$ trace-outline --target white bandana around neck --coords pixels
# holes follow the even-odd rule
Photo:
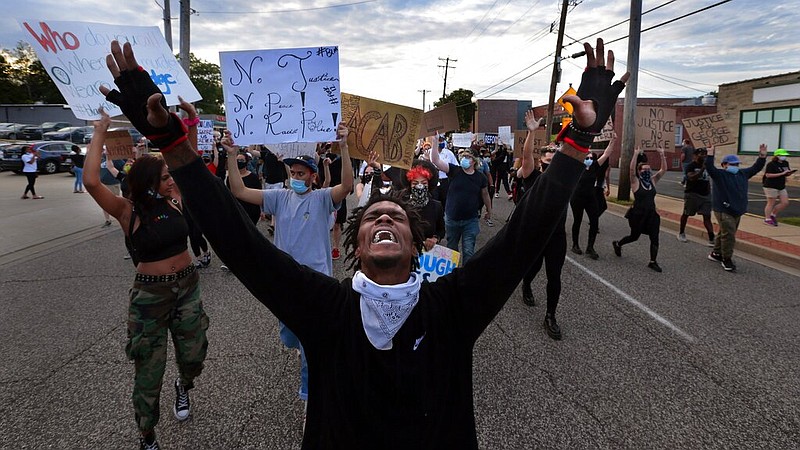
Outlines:
[[[368,278],[361,271],[357,271],[353,277],[352,282],[353,289],[360,294],[360,307],[362,322],[365,332],[371,344],[378,350],[392,350],[392,339],[408,317],[418,301],[421,284],[421,278],[415,273],[411,273],[409,279],[406,283],[395,285],[379,285]]]

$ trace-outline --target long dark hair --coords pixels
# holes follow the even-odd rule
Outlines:
[[[129,192],[128,196],[140,214],[146,216],[149,211],[153,209],[157,201],[156,195],[161,181],[161,176],[165,163],[163,159],[149,154],[145,154],[136,159],[132,165],[126,178],[129,188]]]
[[[358,233],[364,214],[369,207],[376,203],[383,201],[388,201],[398,204],[406,213],[409,220],[409,225],[412,235],[412,239],[413,245],[416,249],[418,254],[422,253],[424,240],[422,219],[417,210],[413,207],[397,193],[393,194],[391,192],[387,195],[380,194],[371,196],[366,204],[362,207],[356,208],[348,218],[346,226],[343,233],[344,237],[344,246],[347,253],[344,261],[348,263],[348,270],[361,270],[360,260],[355,255],[355,249],[359,246],[358,237]],[[413,257],[411,263],[410,271],[416,270],[419,266],[419,258]]]

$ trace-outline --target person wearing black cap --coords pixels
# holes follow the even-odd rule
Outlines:
[[[712,208],[720,228],[714,243],[714,249],[708,256],[709,260],[720,262],[723,268],[730,272],[735,271],[736,267],[732,260],[735,242],[735,235],[738,229],[740,218],[747,211],[748,195],[748,180],[764,168],[767,154],[767,145],[762,143],[759,147],[759,157],[751,167],[739,169],[740,159],[734,154],[725,155],[721,162],[721,169],[714,167],[714,146],[708,147],[705,166],[713,183],[712,198]]]
[[[682,242],[688,242],[685,233],[686,225],[689,217],[700,213],[703,218],[703,222],[708,234],[710,247],[714,245],[715,234],[711,220],[711,194],[710,181],[705,166],[705,161],[707,153],[706,148],[702,147],[693,150],[694,159],[686,165],[685,172],[686,179],[684,197],[684,208],[683,213],[680,219],[680,225],[677,239]]]

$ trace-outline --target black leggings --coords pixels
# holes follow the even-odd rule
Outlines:
[[[547,302],[546,313],[554,315],[559,301],[561,289],[561,274],[566,254],[566,233],[557,230],[545,247],[542,254],[534,263],[523,278],[524,286],[530,287],[531,283],[542,267],[543,261],[545,266],[547,279],[546,291],[547,295]],[[561,229],[562,231],[564,226],[562,223]]]
[[[511,192],[508,181],[508,169],[504,167],[495,167],[492,175],[494,178],[495,192],[499,194],[500,190],[501,182],[507,194],[511,194]]]
[[[25,172],[27,179],[27,183],[28,183],[26,187],[23,195],[27,195],[29,191],[33,196],[37,195],[34,187],[38,174],[35,172]]]
[[[660,218],[657,214],[653,214],[644,218],[633,216],[628,219],[631,231],[630,235],[625,237],[618,241],[618,245],[620,246],[637,241],[642,234],[648,235],[650,242],[650,258],[651,262],[656,262],[659,248]]]
[[[589,232],[587,245],[587,249],[592,249],[599,231],[599,219],[600,213],[594,191],[593,190],[588,193],[582,194],[576,193],[571,200],[570,205],[573,213],[572,240],[573,246],[578,246],[579,242],[579,235],[584,212],[585,211],[589,220]]]

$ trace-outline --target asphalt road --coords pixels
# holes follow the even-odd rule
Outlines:
[[[738,273],[727,273],[706,258],[707,248],[695,242],[681,243],[663,232],[659,261],[665,272],[658,274],[647,269],[648,243],[644,239],[623,248],[623,258],[614,257],[610,243],[629,231],[623,218],[608,213],[602,217],[597,249],[601,256],[597,262],[568,252],[562,275],[563,287],[558,316],[565,338],[557,343],[546,336],[541,325],[544,313],[544,273],[534,281],[535,308],[522,305],[518,290],[478,342],[474,352],[474,406],[481,449],[591,448],[613,449],[738,448],[800,448],[800,352],[797,328],[800,318],[796,277],[735,255]],[[79,232],[68,242],[22,248],[0,266],[0,448],[135,448],[137,438],[130,401],[133,367],[124,357],[127,296],[134,270],[124,256],[121,230],[117,227],[101,233]],[[171,352],[162,399],[162,418],[157,428],[163,449],[299,449],[302,432],[302,405],[296,398],[299,365],[295,353],[280,347],[276,320],[231,274],[221,271],[217,259],[201,273],[204,305],[211,319],[208,360],[192,394],[193,420],[178,424],[170,414],[174,393],[168,383],[177,375]],[[46,203],[24,203],[6,189],[6,174],[0,174],[3,217],[24,215],[29,227],[66,229],[56,221],[41,224],[50,212],[24,208],[49,208]],[[89,197],[70,193],[71,178],[54,176],[42,184],[52,191],[70,188],[66,201],[82,205]],[[103,220],[89,202],[85,215],[91,231]],[[506,217],[511,208],[505,199],[495,199],[496,217]],[[480,246],[499,229],[482,226]],[[346,276],[341,260],[335,263],[336,276]]]
[[[748,213],[758,216],[764,217],[764,209],[766,205],[766,198],[763,191],[762,182],[763,171],[750,179],[748,190]],[[684,196],[684,188],[680,184],[682,177],[682,173],[678,171],[668,171],[657,185],[657,190],[659,194],[682,199]],[[787,190],[789,195],[789,206],[781,212],[780,217],[800,217],[800,187],[787,186]],[[619,177],[619,168],[611,168],[611,183],[617,185]]]

